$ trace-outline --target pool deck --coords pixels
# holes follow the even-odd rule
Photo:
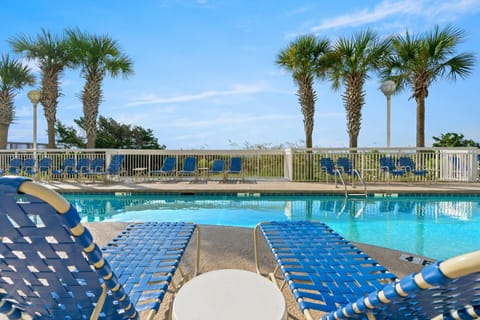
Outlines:
[[[45,184],[62,193],[73,192],[130,192],[153,193],[220,193],[273,194],[277,193],[282,194],[337,194],[344,195],[345,189],[340,185],[336,187],[334,183],[274,181],[247,181],[243,183],[221,183],[214,181],[144,182],[146,181],[114,182],[105,183],[101,182],[94,183],[70,182],[49,181]],[[366,187],[368,195],[381,194],[457,194],[480,195],[480,183],[420,183],[422,182],[411,183],[403,182],[386,184],[368,183]],[[361,185],[354,186],[348,185],[348,194],[362,194],[364,191]]]

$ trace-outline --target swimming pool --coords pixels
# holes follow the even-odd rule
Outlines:
[[[453,197],[426,196],[414,197],[401,196],[396,198],[372,197],[366,200],[346,200],[340,196],[254,196],[139,194],[65,194],[64,196],[76,207],[84,221],[120,221],[124,222],[143,221],[188,221],[203,224],[244,227],[254,227],[259,221],[304,220],[322,221],[337,231],[348,240],[376,245],[438,259],[444,259],[466,252],[480,249],[480,197],[473,196]]]

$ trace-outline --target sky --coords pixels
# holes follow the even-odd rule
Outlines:
[[[21,34],[35,36],[42,28],[59,35],[67,28],[77,28],[96,35],[107,35],[118,42],[123,52],[132,59],[134,74],[127,78],[106,78],[103,83],[104,97],[99,110],[101,115],[119,122],[151,129],[158,141],[169,149],[236,149],[258,144],[269,146],[292,145],[304,146],[303,118],[296,94],[297,89],[290,74],[274,63],[279,53],[300,35],[311,34],[334,41],[341,37],[350,37],[356,32],[369,28],[384,37],[396,34],[429,32],[437,24],[441,26],[451,25],[466,32],[466,41],[458,46],[458,52],[476,53],[476,65],[470,77],[455,81],[441,79],[430,86],[426,101],[425,144],[430,147],[434,137],[449,132],[462,133],[466,138],[480,142],[480,108],[478,104],[480,84],[480,0],[407,0],[401,1],[345,0],[341,1],[215,0],[104,0],[61,1],[47,0],[0,0],[0,54],[13,54],[7,40]],[[348,147],[349,143],[342,97],[343,88],[335,92],[328,81],[317,81],[313,141],[315,147]],[[379,89],[381,81],[372,73],[365,86],[366,95],[362,113],[362,124],[358,140],[359,147],[381,147],[386,145],[386,98]],[[416,143],[416,104],[408,90],[391,97],[391,147],[413,147]],[[74,126],[73,120],[82,116],[82,105],[79,96],[84,83],[78,70],[67,70],[61,80],[62,96],[59,100],[57,119],[67,126]],[[39,71],[34,62],[27,62],[37,76],[37,85],[18,91],[15,100],[16,119],[9,129],[9,141],[31,142],[33,138],[33,108],[27,97],[28,91],[39,87]],[[46,122],[42,108],[38,106],[38,143],[47,143]]]

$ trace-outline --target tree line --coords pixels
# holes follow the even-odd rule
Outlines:
[[[94,35],[78,29],[66,29],[62,35],[56,35],[44,29],[34,37],[24,34],[20,34],[7,40],[14,52],[24,58],[37,64],[40,70],[40,103],[43,107],[45,117],[47,121],[48,143],[48,148],[55,148],[55,127],[57,120],[56,116],[58,104],[58,100],[61,95],[60,81],[67,68],[80,69],[80,76],[85,80],[80,96],[83,108],[82,128],[86,131],[86,148],[95,148],[95,143],[97,136],[97,121],[99,114],[99,106],[103,99],[102,82],[108,76],[115,78],[119,76],[127,77],[133,74],[133,64],[131,60],[121,49],[118,42],[106,35]],[[14,99],[18,90],[35,84],[35,78],[30,68],[8,54],[2,54],[0,61],[0,149],[5,149],[8,141],[8,130],[15,117]]]
[[[437,25],[429,32],[414,35],[407,31],[403,35],[399,34],[383,38],[377,33],[369,29],[359,31],[350,37],[341,37],[333,42],[326,38],[321,38],[314,35],[303,35],[298,37],[277,55],[276,64],[291,73],[297,89],[297,94],[303,118],[306,148],[312,148],[312,135],[314,124],[314,115],[317,96],[314,86],[315,80],[330,81],[334,90],[343,88],[342,97],[347,117],[347,127],[350,148],[357,148],[361,123],[362,108],[365,102],[364,82],[371,77],[372,73],[376,73],[382,82],[388,80],[394,81],[396,85],[396,93],[409,88],[416,103],[416,147],[425,147],[425,99],[429,96],[429,85],[443,78],[455,81],[459,78],[464,78],[472,72],[475,62],[475,54],[470,52],[456,53],[458,45],[465,40],[465,32],[452,26],[441,28]]]

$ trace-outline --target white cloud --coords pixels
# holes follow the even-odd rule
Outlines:
[[[371,10],[367,9],[360,10],[347,14],[331,18],[324,21],[320,24],[311,28],[311,32],[317,32],[322,30],[346,27],[353,27],[376,22],[395,16],[400,16],[403,18],[407,15],[423,16],[430,19],[439,20],[453,20],[462,14],[470,14],[480,9],[480,0],[461,0],[457,1],[447,0],[410,0],[398,1],[384,0]]]
[[[247,95],[265,92],[267,88],[266,84],[261,83],[254,85],[246,85],[242,84],[234,85],[232,89],[228,90],[220,91],[218,90],[206,91],[195,94],[189,94],[177,96],[167,97],[160,97],[154,94],[152,94],[142,97],[138,98],[131,102],[127,103],[127,106],[149,105],[152,104],[178,103],[189,102],[208,99],[212,98],[225,97],[240,95]]]
[[[356,26],[374,22],[382,20],[392,15],[399,14],[414,14],[421,10],[421,1],[413,1],[411,0],[394,2],[386,0],[382,2],[371,11],[366,9],[339,16],[326,20],[319,25],[312,28],[311,32],[317,32],[321,30],[343,27]]]

